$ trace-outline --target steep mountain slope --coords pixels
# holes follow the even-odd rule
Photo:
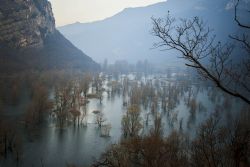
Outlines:
[[[87,56],[68,41],[55,27],[55,22],[50,3],[46,0],[1,0],[0,3],[0,65],[0,72],[6,72],[31,69],[42,70],[59,69],[76,68],[74,69],[90,70],[97,69],[98,65],[89,57]]]
[[[152,49],[153,43],[158,40],[150,34],[152,26],[151,17],[164,17],[170,11],[171,16],[178,18],[188,18],[196,16],[202,17],[207,24],[212,28],[220,40],[225,40],[228,38],[228,34],[235,31],[236,27],[233,21],[233,14],[232,10],[227,10],[226,7],[228,3],[228,0],[215,1],[215,0],[210,1],[202,0],[168,0],[168,1],[148,6],[147,7],[131,8],[126,9],[112,17],[108,18],[104,20],[91,23],[77,23],[61,27],[59,27],[59,31],[63,34],[73,43],[79,48],[88,54],[92,55],[94,60],[101,62],[106,58],[108,58],[109,62],[120,59],[125,59],[131,62],[147,59],[152,62],[166,62],[172,65],[183,64],[174,56],[165,56],[168,55],[173,55],[177,52],[163,52],[158,49]]]

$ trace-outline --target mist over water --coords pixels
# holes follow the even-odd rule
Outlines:
[[[173,73],[168,76],[164,74],[158,74],[144,75],[131,73],[127,75],[118,75],[117,78],[104,74],[103,88],[106,90],[102,93],[102,99],[101,104],[99,99],[89,99],[89,103],[85,107],[81,107],[81,112],[87,111],[87,115],[84,119],[84,122],[78,126],[71,123],[61,128],[58,125],[56,117],[50,115],[43,124],[32,131],[34,132],[29,132],[23,128],[18,130],[24,134],[24,138],[22,159],[18,164],[21,166],[39,166],[40,163],[46,166],[62,166],[73,163],[77,165],[84,165],[89,166],[95,161],[99,159],[103,152],[113,144],[118,143],[123,137],[122,127],[121,123],[128,106],[124,104],[129,102],[129,92],[124,92],[122,87],[115,90],[111,83],[117,83],[123,85],[125,79],[128,79],[130,90],[136,82],[139,86],[142,84],[151,83],[155,90],[162,92],[164,87],[167,92],[170,85],[178,87],[172,87],[179,91],[178,100],[174,106],[166,110],[160,106],[162,106],[160,98],[157,104],[157,112],[162,118],[164,132],[164,136],[168,136],[173,130],[180,130],[190,135],[191,138],[195,136],[197,127],[208,118],[212,114],[216,112],[220,112],[225,100],[229,100],[231,104],[230,110],[225,113],[220,113],[221,119],[225,119],[231,117],[241,109],[242,105],[238,101],[227,96],[215,88],[210,86],[206,86],[196,82],[190,82],[183,74]],[[147,135],[154,124],[154,113],[152,113],[152,104],[147,106],[141,105],[141,114],[143,127],[140,132],[141,135]],[[106,137],[101,137],[101,130],[96,123],[96,115],[92,112],[96,110],[103,111],[106,122],[111,124],[110,136]],[[4,113],[0,116],[18,123],[18,127],[23,125],[23,113],[20,113],[20,109],[29,100],[23,100],[20,106],[15,107],[6,114]],[[16,163],[11,155],[7,157],[9,158],[1,162],[5,166],[14,166]],[[195,100],[196,110],[192,112],[187,103],[188,98]],[[89,94],[95,93],[95,87],[90,87],[88,91]],[[182,85],[186,80],[191,85]],[[25,93],[21,99],[28,99]],[[54,91],[52,91],[51,98],[54,99]]]
[[[0,0],[0,167],[64,167],[90,166],[95,167],[125,167],[129,166],[162,167],[196,167],[209,166],[244,167],[250,165],[250,55],[250,47],[249,0],[230,1],[226,0],[168,0],[146,6],[127,8],[111,17],[98,21],[86,23],[76,23],[56,28],[54,15],[58,17],[49,1],[45,0],[14,1]],[[97,12],[102,5],[98,4],[92,12]],[[78,3],[69,1],[70,9]],[[53,5],[59,1],[51,0]],[[83,9],[78,5],[75,10]],[[76,18],[83,17],[78,14]]]

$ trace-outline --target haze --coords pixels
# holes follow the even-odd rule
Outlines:
[[[0,167],[171,167],[250,167],[250,18],[250,0],[53,0],[0,0]]]
[[[60,26],[76,22],[82,22],[82,23],[95,21],[97,20],[101,20],[111,16],[121,11],[125,8],[132,7],[136,7],[145,6],[159,2],[166,1],[164,0],[111,0],[74,0],[73,2],[68,0],[48,0],[50,1],[52,5],[53,11],[56,21],[56,26]]]

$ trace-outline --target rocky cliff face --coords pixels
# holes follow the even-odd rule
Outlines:
[[[3,71],[17,69],[40,69],[38,70],[57,69],[74,68],[86,70],[92,70],[98,68],[98,66],[91,58],[87,56],[73,45],[58,32],[55,27],[55,20],[53,16],[51,5],[47,0],[0,0],[0,72]]]
[[[52,9],[50,3],[46,0],[1,0],[0,3],[0,42],[5,42],[9,46],[17,48],[36,47],[43,47],[43,42],[47,35],[55,32],[55,21],[53,16]]]

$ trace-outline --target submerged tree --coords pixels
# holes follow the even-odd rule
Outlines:
[[[21,159],[22,153],[23,150],[22,145],[22,138],[20,134],[17,129],[16,125],[13,123],[11,123],[7,120],[0,120],[0,158],[4,157],[5,159],[10,155],[14,156],[15,159],[18,163]]]
[[[89,89],[89,88],[92,78],[90,74],[86,73],[86,75],[85,73],[82,79],[81,79],[79,84],[80,92],[82,92],[86,98],[87,94],[87,93]]]
[[[216,167],[223,166],[232,167],[249,166],[250,144],[250,133],[249,112],[244,112],[241,116],[232,121],[232,128],[228,129],[220,120],[220,115],[217,113],[213,114],[210,118],[199,126],[197,132],[197,136],[192,139],[190,139],[181,132],[174,131],[164,138],[159,130],[161,129],[160,119],[156,120],[154,126],[150,131],[149,135],[130,138],[123,140],[118,144],[112,145],[102,156],[101,160],[95,163],[93,166],[100,167],[142,166],[149,167],[169,167],[173,166],[180,167],[198,167],[203,166]]]
[[[78,110],[74,108],[73,108],[70,110],[69,111],[71,114],[73,118],[74,127],[76,124],[76,122],[79,127],[80,121],[81,112]]]
[[[225,121],[220,121],[220,117],[215,112],[209,119],[199,126],[196,136],[189,142],[181,132],[174,132],[165,138],[159,136],[152,133],[148,136],[139,136],[127,139],[116,145],[114,145],[103,155],[102,160],[92,166],[106,166],[110,167],[127,166],[144,166],[149,167],[168,166],[207,166],[211,167],[224,166],[232,167],[249,166],[250,158],[250,125],[249,120],[250,118],[249,105],[245,105],[243,115],[230,122],[230,126],[225,125]],[[189,20],[181,19],[180,24],[176,24],[176,20],[169,16],[165,19],[153,19],[154,26],[153,30],[153,34],[162,40],[154,46],[159,47],[168,47],[165,49],[174,49],[182,53],[181,58],[187,60],[187,66],[194,68],[203,77],[211,81],[224,92],[238,98],[250,105],[250,82],[250,74],[249,43],[248,36],[244,35],[240,38],[236,36],[230,37],[239,42],[245,47],[246,55],[244,60],[239,69],[235,68],[236,64],[231,61],[232,48],[231,45],[222,45],[221,43],[215,44],[214,37],[210,37],[210,31],[198,17]],[[246,25],[239,19],[237,9],[240,2],[248,2],[246,1],[236,0],[235,13],[235,19],[238,25],[249,30],[250,26]],[[128,110],[122,121],[123,131],[129,132],[130,119],[128,119]],[[194,113],[197,109],[197,102],[194,101],[195,97],[187,99],[191,109]],[[155,127],[152,131],[158,134],[159,124],[160,120],[155,120]],[[180,122],[180,129],[182,126],[182,119]]]
[[[105,117],[103,112],[101,111],[96,110],[92,112],[95,114],[95,122],[98,126],[99,127],[101,128],[103,124],[107,119]]]
[[[110,123],[108,124],[106,124],[102,125],[101,130],[101,136],[104,137],[109,137],[110,135],[110,131],[112,127]]]
[[[185,138],[183,135],[176,132],[172,132],[170,136],[165,139],[157,135],[151,135],[143,137],[130,138],[129,140],[125,140],[118,144],[112,145],[102,156],[101,160],[93,165],[93,167],[124,167],[132,166],[155,167],[165,167],[174,166],[179,167],[186,166],[190,166],[189,163],[187,154],[186,150],[187,146],[185,142]]]
[[[32,92],[33,90],[31,101],[28,107],[26,114],[25,121],[27,126],[31,126],[32,127],[35,125],[42,123],[43,120],[46,113],[48,113],[49,110],[52,109],[53,103],[49,100],[48,95],[49,97],[48,92],[47,88],[46,88],[40,84],[36,84],[33,89]]]
[[[55,107],[55,112],[57,117],[58,123],[60,127],[63,127],[69,115],[69,112],[68,112],[71,108],[71,100],[72,86],[70,81],[66,81],[63,77],[63,80],[60,82],[58,84],[55,89]]]
[[[125,137],[134,137],[138,136],[140,131],[142,127],[141,120],[142,119],[140,115],[140,107],[137,105],[132,105],[130,106],[129,106],[125,115],[123,116],[122,121],[122,128],[124,136]]]

